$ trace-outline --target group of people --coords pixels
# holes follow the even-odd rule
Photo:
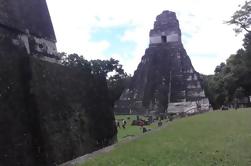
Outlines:
[[[126,128],[126,124],[127,124],[126,120],[123,119],[122,122],[122,128],[125,129]],[[117,128],[121,128],[120,125],[120,121],[118,120],[116,120],[116,124]]]

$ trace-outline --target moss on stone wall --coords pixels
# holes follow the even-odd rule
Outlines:
[[[104,78],[96,77],[90,73],[76,68],[71,68],[56,64],[49,63],[27,55],[24,48],[16,48],[8,38],[0,39],[0,131],[1,135],[0,140],[0,165],[16,166],[20,165],[31,166],[42,166],[59,164],[112,143],[116,140],[116,129],[114,123],[114,117],[112,108],[108,101],[108,89]]]

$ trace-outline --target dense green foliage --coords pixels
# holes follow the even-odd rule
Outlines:
[[[122,92],[128,84],[129,80],[130,80],[130,76],[125,73],[123,69],[121,64],[119,64],[119,61],[112,58],[108,60],[93,60],[87,61],[89,60],[84,59],[84,57],[77,54],[72,54],[68,55],[64,53],[60,53],[62,58],[61,59],[61,63],[66,66],[71,67],[78,67],[82,69],[85,72],[91,73],[94,77],[101,79],[106,79],[107,87],[108,85],[110,103],[113,104],[120,96]]]
[[[204,82],[205,92],[209,99],[214,109],[219,108],[223,105],[228,105],[230,104],[235,105],[246,97],[251,96],[251,33],[249,30],[251,23],[251,18],[250,20],[251,12],[251,1],[247,1],[241,8],[234,13],[231,19],[227,23],[236,25],[238,27],[234,30],[238,33],[244,29],[247,33],[244,38],[243,43],[243,48],[239,49],[236,54],[231,55],[226,61],[226,63],[222,63],[215,68],[215,75],[204,76]]]
[[[238,50],[236,54],[232,55],[227,59],[226,63],[222,63],[216,67],[214,75],[204,76],[204,84],[206,95],[208,96],[211,103],[214,108],[218,108],[224,104],[234,104],[238,100],[244,97],[251,96],[251,33],[246,33],[242,49]]]
[[[110,152],[103,154],[91,159],[84,164],[84,166],[119,166],[137,166],[141,165],[164,166],[170,165],[174,166],[209,166],[216,165],[221,166],[225,165],[230,166],[245,166],[250,165],[251,157],[251,137],[250,133],[251,127],[251,123],[250,119],[251,115],[251,109],[247,110],[243,110],[224,112],[212,112],[200,115],[173,121],[166,127],[158,131],[147,134],[143,137],[126,143],[122,142],[116,145],[114,149]]]

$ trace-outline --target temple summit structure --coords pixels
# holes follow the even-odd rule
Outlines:
[[[158,15],[154,24],[154,28],[150,32],[150,43],[136,70],[129,86],[122,94],[120,98],[115,105],[115,112],[119,114],[135,113],[139,114],[158,113],[182,113],[180,112],[192,113],[200,111],[205,111],[209,109],[209,102],[205,95],[202,85],[202,80],[200,74],[196,72],[187,53],[183,46],[181,39],[181,31],[179,27],[179,23],[174,12],[168,11],[164,11],[159,15]]]

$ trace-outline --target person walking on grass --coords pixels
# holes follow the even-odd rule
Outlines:
[[[123,119],[122,124],[123,129],[125,129],[127,123],[126,120]]]
[[[116,124],[117,128],[120,128],[120,123],[117,119],[116,121]]]

